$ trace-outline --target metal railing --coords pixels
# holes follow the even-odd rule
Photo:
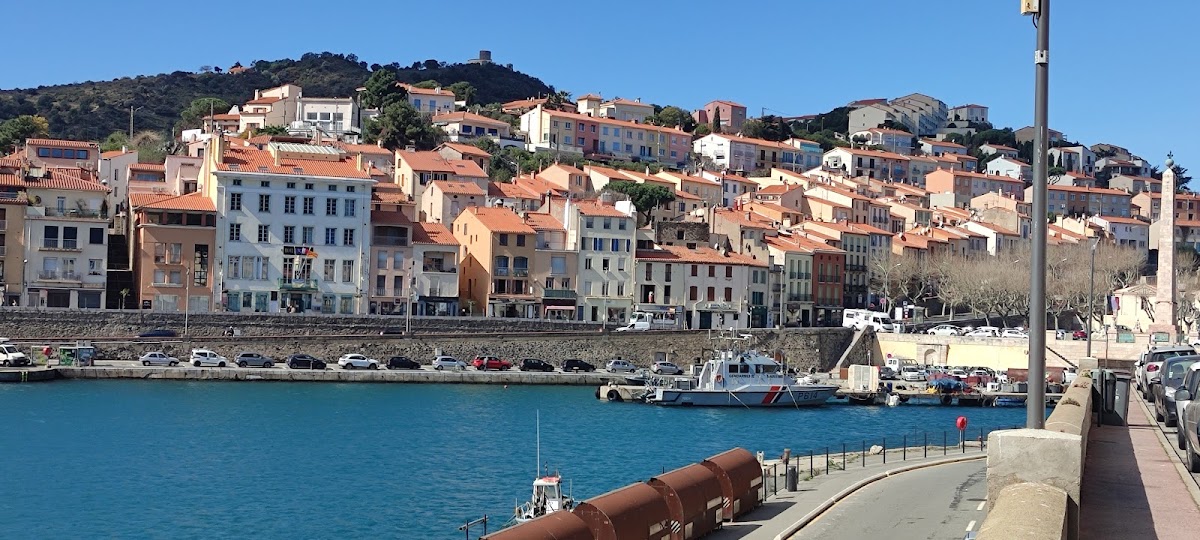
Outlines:
[[[995,428],[969,428],[963,431],[954,430],[926,431],[841,442],[816,447],[800,452],[792,452],[787,448],[776,462],[763,464],[763,497],[768,497],[786,489],[787,469],[796,466],[799,482],[810,481],[820,476],[827,476],[851,469],[891,463],[987,452],[987,436],[995,430],[1018,429],[1023,426],[1008,426]]]
[[[508,276],[510,273],[510,269],[507,267],[496,267],[493,271],[493,276]]]
[[[50,271],[38,271],[38,280],[74,281],[81,281],[81,276],[74,272]]]
[[[312,289],[314,290],[318,288],[318,281],[315,279],[289,279],[281,278],[277,280],[278,285],[281,290],[289,290]]]
[[[447,267],[439,265],[423,265],[422,270],[425,272],[450,273],[456,273],[458,268],[454,267]]]
[[[543,298],[560,299],[576,299],[576,293],[574,290],[564,289],[545,289],[543,292]]]

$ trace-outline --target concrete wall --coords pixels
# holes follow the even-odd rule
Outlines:
[[[1046,422],[1046,430],[1024,429],[997,431],[990,434],[987,472],[989,512],[979,539],[1044,538],[1078,539],[1080,494],[1089,428],[1092,422],[1092,378],[1080,375],[1067,391]],[[1032,507],[1049,529],[1061,528],[1062,523],[1066,523],[1066,535],[1031,536],[1028,529],[1030,521],[1027,513]]]
[[[1002,370],[1010,368],[1026,368],[1028,364],[1028,340],[1013,338],[985,338],[950,336],[936,336],[925,334],[901,334],[883,333],[878,335],[879,349],[884,356],[889,353],[902,358],[915,359],[918,364],[979,366]],[[1074,363],[1086,356],[1086,341],[1058,340],[1050,333],[1047,339],[1046,363],[1051,367],[1070,367],[1067,361]],[[1115,335],[1110,335],[1110,342],[1099,339],[1093,341],[1093,357],[1107,360],[1120,361],[1133,360],[1146,349],[1146,342],[1134,343],[1115,343]]]
[[[348,371],[334,368],[325,370],[258,369],[252,368],[240,369],[220,368],[188,369],[140,367],[91,367],[87,368],[67,367],[55,368],[65,379],[121,379],[253,381],[326,382],[423,383],[561,385],[599,386],[621,377],[599,372],[591,373],[527,373],[518,371],[496,372],[463,371],[365,370]]]

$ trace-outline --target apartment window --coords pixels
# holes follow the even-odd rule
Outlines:
[[[325,228],[325,245],[331,245],[329,246],[337,245],[336,240],[337,228]]]
[[[589,257],[585,259],[584,263],[585,269],[591,270],[593,266],[592,262],[593,258]]]
[[[240,211],[242,208],[242,193],[230,193],[229,204],[229,211]]]
[[[241,224],[237,223],[229,223],[229,241],[240,242],[241,240]]]
[[[242,184],[242,180],[240,179],[233,179],[232,181],[232,185],[235,186],[241,186]]]
[[[296,210],[296,196],[285,196],[284,201],[284,214],[295,214]]]
[[[708,268],[708,277],[712,278],[715,277],[715,265],[709,265]]]
[[[589,216],[585,218],[585,227],[588,228],[593,228],[594,226],[594,217]]]
[[[691,264],[691,272],[690,272],[692,277],[697,277],[698,275],[698,265],[693,264],[692,266]]]
[[[333,192],[339,191],[338,190],[338,186],[336,185],[329,185],[328,187],[328,191]]]
[[[503,246],[507,246],[508,244],[508,234],[507,234],[501,233],[503,234],[499,234],[499,245]]]
[[[303,215],[314,215],[315,197],[305,197],[303,200]]]
[[[348,246],[355,246],[355,229],[343,229],[343,245]]]
[[[294,182],[287,182],[286,184],[286,188],[289,189],[296,189],[296,185],[298,185]]]
[[[336,279],[335,275],[336,267],[336,260],[325,260],[323,270],[323,279],[327,282],[334,282]]]
[[[258,208],[259,212],[264,213],[270,213],[270,194],[259,194],[258,199]]]
[[[333,198],[329,198],[327,201],[326,216],[336,216],[337,214],[338,199]],[[335,187],[334,185],[330,187]]]
[[[314,238],[314,227],[307,226],[302,228],[302,235],[301,244],[309,245],[313,244]]]
[[[733,276],[733,270],[732,266],[726,266],[725,269],[726,270],[725,275],[726,278],[731,279]]]
[[[527,236],[518,234],[515,238],[516,238],[516,246],[521,247],[525,246],[526,244],[526,237]]]
[[[626,230],[627,226],[627,220],[623,219],[618,219],[617,224],[618,222],[618,229],[621,230]]]
[[[602,258],[602,270],[604,271],[608,271],[610,267],[610,259],[606,258]]]
[[[288,244],[295,243],[295,226],[284,226],[283,233],[283,243]]]
[[[105,232],[104,228],[90,228],[89,235],[89,243],[92,245],[103,245],[105,242]]]
[[[715,301],[715,288],[713,287],[707,287],[707,300],[710,301]]]
[[[645,268],[645,281],[652,281],[652,263],[646,263]]]
[[[694,301],[698,300],[698,288],[695,286],[689,286],[689,300]]]
[[[65,249],[78,249],[78,227],[62,227],[63,238],[62,247]]]
[[[567,273],[566,258],[562,256],[553,256],[551,259],[551,275],[563,275]]]
[[[352,199],[346,199],[344,202],[344,217],[355,217],[356,213],[356,201]]]
[[[354,265],[354,260],[342,260],[342,282],[349,283],[353,281]]]
[[[227,269],[228,279],[239,279],[240,277],[241,257],[235,256],[231,256],[228,258]]]
[[[270,189],[271,185],[269,181],[260,181],[260,187]]]
[[[388,266],[389,257],[387,251],[377,251],[377,270],[386,270]]]
[[[617,260],[617,271],[622,272],[626,271],[625,270],[625,265],[626,259],[623,257],[618,257]]]
[[[259,243],[270,243],[270,229],[269,225],[258,225],[257,233],[257,239]]]
[[[404,261],[405,257],[403,252],[399,251],[395,251],[393,259],[393,269],[398,270],[404,270]]]
[[[732,302],[733,296],[733,289],[729,287],[724,288],[724,302]]]

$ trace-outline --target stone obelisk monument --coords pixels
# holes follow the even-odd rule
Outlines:
[[[1175,245],[1175,226],[1176,176],[1173,170],[1173,156],[1169,154],[1164,166],[1158,237],[1158,261],[1156,291],[1154,307],[1154,320],[1149,329],[1152,334],[1162,332],[1169,334],[1168,341],[1173,341],[1179,332],[1177,324],[1175,304],[1176,298]]]

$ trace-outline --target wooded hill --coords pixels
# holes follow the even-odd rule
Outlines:
[[[38,115],[48,119],[51,137],[84,140],[101,140],[114,131],[128,131],[129,106],[144,107],[136,112],[135,129],[139,132],[149,130],[168,133],[174,129],[182,111],[196,98],[218,97],[232,104],[241,104],[253,98],[254,91],[289,83],[303,87],[305,96],[324,97],[350,97],[367,79],[373,70],[385,67],[394,71],[399,81],[411,83],[433,80],[445,86],[458,82],[467,82],[476,89],[475,102],[483,104],[521,99],[554,92],[554,88],[536,78],[496,64],[451,64],[430,60],[402,66],[395,63],[384,66],[359,61],[356,56],[325,52],[305,54],[298,60],[257,61],[247,65],[250,71],[234,74],[204,70],[200,72],[177,71],[169,74],[129,77],[100,82],[89,82],[0,91],[0,122],[21,115]]]

